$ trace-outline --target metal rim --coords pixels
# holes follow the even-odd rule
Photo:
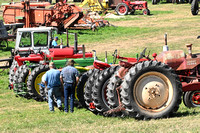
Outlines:
[[[145,15],[147,15],[147,10],[144,10],[143,13]]]
[[[122,14],[124,14],[126,11],[127,10],[125,6],[124,5],[120,5],[122,6],[119,6],[119,12]]]
[[[40,75],[39,73],[35,79],[34,85],[35,89],[39,95],[40,93],[40,89],[38,84],[41,83],[42,77],[46,72],[47,71],[43,72],[40,73]]]
[[[192,94],[190,96],[190,100],[193,105],[196,106],[200,107],[200,100],[199,102],[200,98],[200,91],[196,91],[192,92]]]
[[[173,88],[171,83],[169,79],[164,75],[162,73],[156,72],[152,71],[154,72],[149,72],[145,73],[138,78],[135,83],[133,89],[133,93],[134,99],[137,105],[141,108],[148,111],[154,112],[158,112],[163,110],[168,107],[172,100],[173,94]]]

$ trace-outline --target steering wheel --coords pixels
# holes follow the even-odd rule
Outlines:
[[[117,49],[116,49],[113,54],[112,57],[113,55],[113,64],[117,63],[116,62],[117,56]]]
[[[146,48],[140,53],[140,57],[136,60],[138,61],[144,57],[146,57],[145,54],[147,48]]]

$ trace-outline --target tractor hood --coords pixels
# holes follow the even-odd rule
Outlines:
[[[169,51],[165,51],[160,54],[156,57],[157,61],[163,62],[164,63],[171,67],[175,70],[176,70],[180,67],[183,62],[185,62],[186,58],[184,57],[186,57],[184,52],[181,50],[173,50]]]

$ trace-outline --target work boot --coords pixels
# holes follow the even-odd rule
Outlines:
[[[62,111],[63,111],[63,108],[62,107],[58,107],[59,110]]]

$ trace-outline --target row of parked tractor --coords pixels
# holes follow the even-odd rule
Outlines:
[[[42,84],[42,77],[49,69],[48,65],[52,60],[55,64],[57,69],[61,69],[65,66],[65,62],[69,59],[74,59],[76,62],[75,66],[80,72],[80,79],[77,85],[76,90],[77,100],[82,106],[96,114],[107,116],[129,116],[138,119],[153,119],[169,117],[177,111],[183,99],[184,104],[188,107],[195,107],[199,106],[200,98],[199,91],[200,85],[199,81],[200,69],[200,54],[192,54],[192,45],[190,44],[186,45],[189,51],[187,55],[181,50],[171,50],[169,51],[166,49],[158,55],[154,52],[152,55],[146,54],[146,47],[136,58],[128,57],[121,57],[115,50],[113,54],[113,60],[112,64],[98,60],[95,53],[87,52],[85,50],[85,46],[78,46],[77,34],[73,34],[75,39],[74,42],[74,46],[69,45],[70,43],[68,40],[69,33],[66,31],[67,41],[64,45],[57,47],[50,46],[52,39],[57,31],[57,29],[52,27],[45,28],[18,28],[17,33],[15,49],[12,50],[12,58],[8,59],[8,61],[13,61],[9,74],[9,86],[18,95],[27,98],[32,98],[39,101],[45,101],[48,97],[45,88]]]

